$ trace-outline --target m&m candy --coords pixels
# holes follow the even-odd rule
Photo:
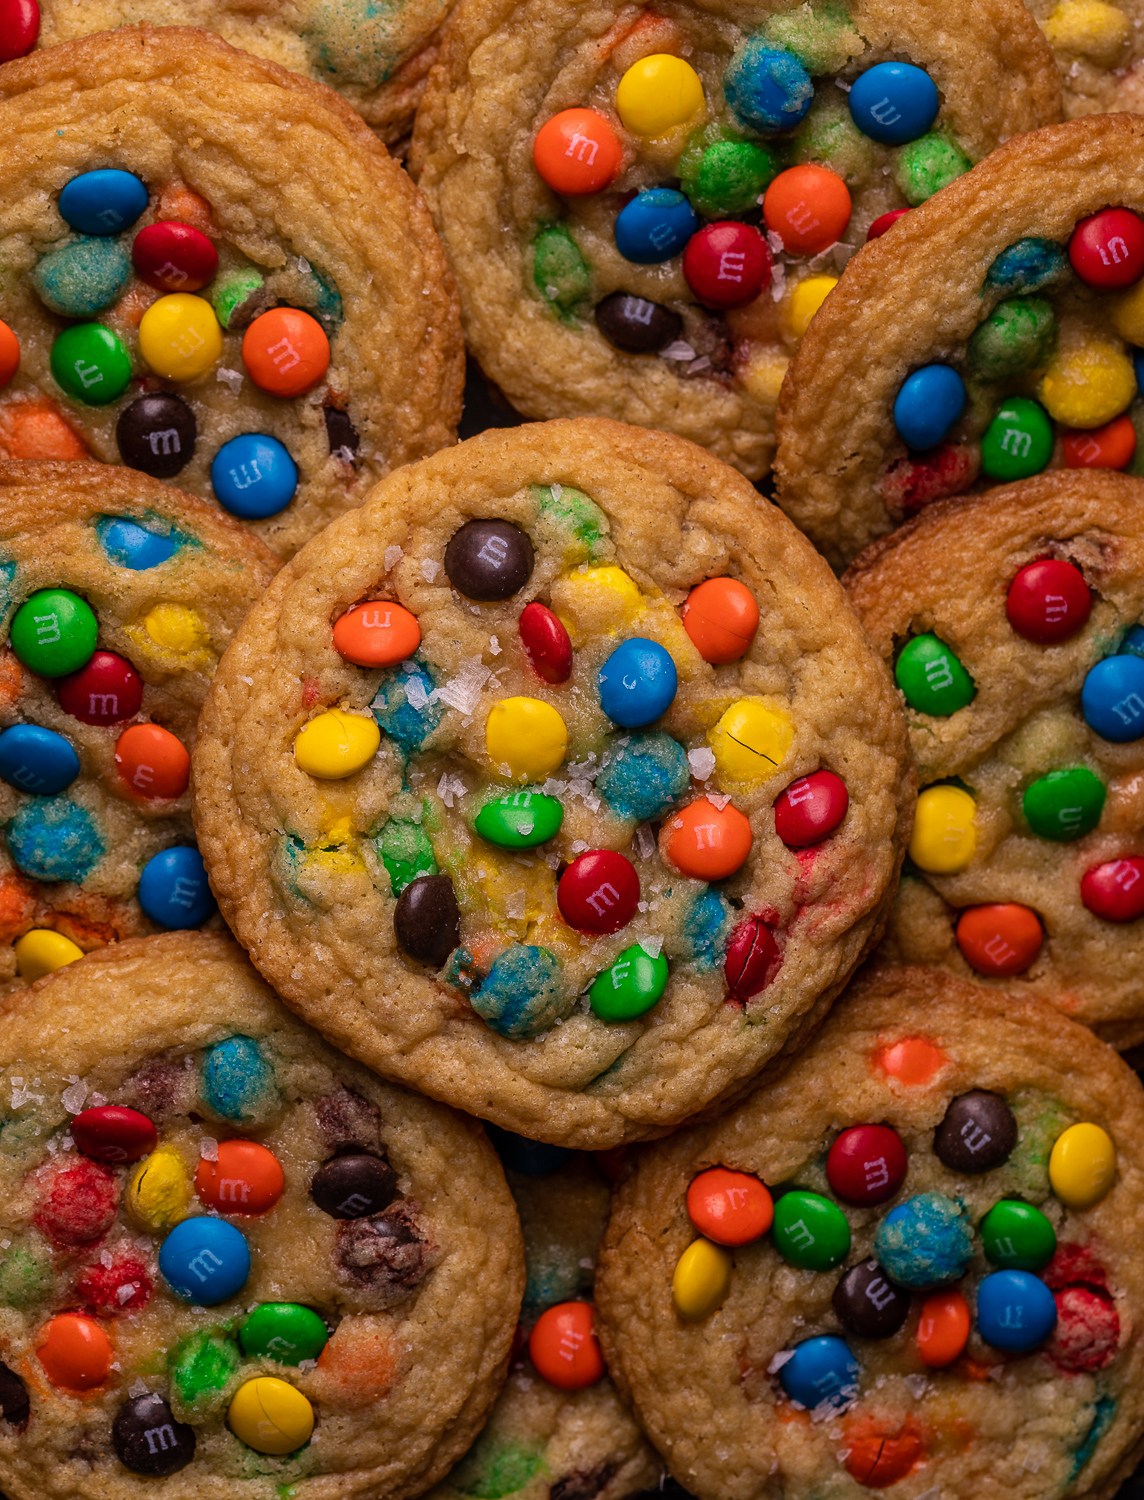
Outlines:
[[[729,220],[707,225],[692,236],[683,253],[682,267],[686,281],[698,301],[711,309],[729,309],[751,302],[770,284],[773,263],[769,247],[757,228],[737,221]]]
[[[826,1173],[830,1187],[842,1201],[858,1206],[871,1206],[885,1201],[895,1195],[905,1178],[908,1164],[905,1146],[896,1131],[887,1125],[866,1124],[846,1128],[834,1141],[827,1156]]]
[[[117,400],[131,380],[131,365],[127,351],[118,335],[97,323],[79,323],[63,330],[53,341],[49,361],[53,377],[66,394],[90,406],[102,406]]]
[[[677,689],[677,674],[675,664],[670,655],[659,643],[648,639],[635,638],[625,642],[610,654],[599,671],[598,678],[601,707],[609,719],[625,728],[638,728],[650,723],[667,711],[675,697]]]
[[[378,1214],[391,1203],[397,1192],[397,1175],[387,1161],[364,1153],[356,1152],[335,1157],[316,1172],[310,1183],[310,1195],[317,1207],[333,1218],[350,1220]]]
[[[1094,915],[1106,921],[1121,922],[1132,921],[1144,914],[1144,859],[1134,856],[1104,862],[1089,868],[1081,878],[1080,893],[1083,904]]]
[[[118,169],[98,169],[76,176],[63,189],[59,198],[59,212],[71,228],[82,234],[95,235],[113,235],[130,226],[148,207],[148,191],[143,182],[131,173]]]
[[[387,601],[371,601],[346,611],[333,625],[333,645],[343,659],[365,667],[381,667],[393,665],[413,655],[420,643],[421,633],[417,618],[400,604]]]
[[[843,179],[827,168],[813,164],[803,164],[779,173],[767,189],[763,205],[764,221],[767,229],[778,236],[787,253],[810,256],[817,255],[839,240],[846,230],[852,211],[850,194]]]
[[[180,292],[163,296],[146,310],[139,324],[138,341],[141,356],[158,376],[178,382],[195,380],[212,369],[222,352],[222,334],[211,304],[202,297]]]
[[[83,1154],[99,1161],[115,1164],[136,1161],[153,1151],[157,1143],[157,1131],[152,1121],[139,1111],[125,1106],[103,1105],[89,1108],[74,1116],[71,1122],[70,1131],[77,1147]]]
[[[909,1315],[910,1297],[891,1284],[876,1261],[868,1260],[850,1268],[839,1278],[832,1296],[832,1305],[844,1328],[860,1337],[878,1339],[890,1337],[899,1330]]]
[[[7,386],[18,371],[20,360],[20,347],[18,338],[7,324],[0,320],[0,388]]]
[[[866,237],[868,242],[879,238],[886,233],[889,228],[900,219],[910,212],[909,208],[891,210],[877,217],[869,226]]]
[[[41,13],[37,0],[4,0],[0,7],[0,63],[24,56],[33,50],[39,35],[41,20]]]
[[[82,722],[93,725],[111,725],[132,718],[141,708],[143,693],[142,679],[131,663],[116,653],[101,650],[93,653],[84,667],[59,684],[59,701],[64,710]]]
[[[824,1407],[842,1409],[857,1395],[860,1366],[845,1341],[834,1335],[824,1335],[801,1342],[778,1370],[779,1381],[785,1394],[793,1401],[812,1411]]]
[[[658,138],[689,122],[702,110],[704,103],[703,87],[697,73],[683,58],[661,52],[642,58],[628,68],[621,79],[616,92],[616,108],[624,125],[632,134],[649,138]]]
[[[849,1252],[851,1240],[850,1228],[846,1217],[838,1207],[823,1195],[800,1189],[783,1193],[775,1203],[772,1237],[775,1247],[784,1260],[802,1269],[827,1270],[839,1265]]]
[[[1056,1304],[1052,1292],[1037,1276],[1023,1270],[1001,1270],[986,1276],[977,1287],[977,1329],[985,1342],[1008,1353],[1021,1354],[1034,1348],[1049,1336],[1057,1322]]]
[[[279,307],[262,314],[251,323],[242,339],[242,360],[247,373],[260,390],[284,399],[299,396],[309,390],[324,377],[330,362],[330,343],[320,323],[309,313],[295,308]]]
[[[953,1098],[934,1134],[934,1151],[940,1161],[952,1171],[962,1174],[980,1174],[1002,1165],[1008,1158],[1016,1144],[1018,1131],[1016,1118],[1005,1100],[991,1091],[976,1089]]]
[[[18,974],[29,984],[83,957],[83,950],[71,940],[62,934],[48,929],[32,929],[17,940],[14,946]]]
[[[1077,634],[1087,622],[1092,608],[1092,594],[1079,568],[1066,560],[1047,558],[1027,564],[1015,575],[1007,594],[1006,611],[1009,622],[1014,631],[1025,639],[1041,645],[1059,644]]]
[[[774,1216],[773,1200],[765,1185],[752,1174],[716,1167],[699,1174],[689,1185],[686,1197],[688,1215],[699,1233],[720,1245],[741,1246],[758,1239],[770,1229]]]
[[[973,1237],[964,1206],[940,1193],[928,1192],[916,1195],[891,1209],[879,1225],[874,1238],[874,1254],[889,1278],[904,1289],[922,1290],[956,1281],[965,1273],[973,1254]]]
[[[189,785],[190,757],[186,748],[174,734],[159,725],[149,723],[133,725],[123,732],[116,743],[115,758],[117,772],[126,785],[139,797],[150,799],[172,799],[180,797]]]
[[[168,1402],[158,1394],[148,1392],[128,1398],[119,1408],[112,1423],[112,1444],[119,1462],[130,1472],[147,1477],[168,1477],[192,1463],[196,1448],[196,1434],[192,1425],[176,1420]]]
[[[1055,1232],[1046,1216],[1036,1206],[1017,1200],[1003,1199],[994,1205],[982,1220],[979,1231],[986,1256],[993,1265],[1029,1271],[1041,1270],[1052,1258],[1058,1244]]]
[[[618,135],[609,120],[598,111],[586,108],[570,108],[562,111],[547,121],[537,134],[533,149],[533,160],[540,177],[553,191],[569,196],[580,196],[599,192],[608,186],[619,171],[622,163],[623,151]]]
[[[1025,972],[1038,956],[1044,941],[1044,931],[1035,912],[1020,903],[998,903],[969,907],[961,914],[956,926],[956,941],[963,956],[975,971],[989,977],[1002,978]]]
[[[753,841],[749,819],[729,802],[721,806],[704,796],[669,816],[661,835],[661,853],[669,866],[692,878],[709,881],[727,878],[743,865],[749,855]]]
[[[599,332],[612,346],[623,352],[634,354],[656,353],[681,337],[683,323],[679,314],[656,302],[619,290],[602,299],[595,308],[594,317]]]
[[[148,392],[135,399],[122,411],[116,425],[116,439],[120,454],[127,465],[158,478],[172,478],[182,470],[194,455],[197,436],[197,423],[192,409],[183,398],[172,392]],[[120,565],[138,568],[154,566],[175,551],[176,539],[156,536],[155,543],[167,543],[167,552],[161,556],[153,543],[149,550],[141,550],[138,543],[132,548],[119,544],[125,556],[139,560],[125,561]],[[132,526],[136,532],[144,529],[127,521],[112,525]],[[142,561],[146,556],[154,556],[155,562]]]
[[[305,1360],[317,1360],[329,1339],[329,1331],[320,1316],[310,1308],[295,1303],[267,1302],[257,1306],[240,1328],[238,1338],[243,1352],[249,1359],[268,1358],[284,1364],[297,1365]]]
[[[597,934],[614,933],[626,925],[635,915],[640,897],[639,878],[631,862],[615,851],[600,849],[580,854],[562,874],[557,889],[557,900],[560,912],[567,924],[579,931]]]
[[[849,805],[849,797],[844,781],[830,770],[819,770],[792,783],[780,794],[774,805],[775,830],[787,848],[805,848],[821,842],[837,829],[845,818]]]
[[[535,553],[531,539],[523,529],[503,519],[475,519],[467,522],[455,532],[446,546],[443,558],[444,570],[451,584],[465,597],[482,602],[495,602],[510,598],[528,582],[534,567]]]
[[[1069,1126],[1057,1139],[1050,1154],[1049,1167],[1050,1183],[1056,1196],[1070,1208],[1080,1211],[1092,1207],[1103,1199],[1112,1187],[1116,1171],[1116,1149],[1111,1137],[1099,1126],[1089,1121]]]
[[[543,780],[562,764],[567,750],[568,730],[560,713],[547,702],[529,697],[518,696],[501,700],[492,706],[486,722],[486,751],[494,766],[512,779],[522,782]]]
[[[972,861],[976,848],[976,804],[972,795],[958,787],[943,785],[926,788],[919,796],[908,851],[910,857],[919,868],[927,873],[948,875],[962,870]]]
[[[849,95],[850,114],[857,128],[870,138],[887,145],[902,145],[923,135],[930,129],[937,115],[940,103],[937,88],[925,71],[911,64],[898,62],[882,62],[868,69],[855,80]]]
[[[566,1302],[546,1309],[537,1321],[529,1337],[529,1355],[540,1377],[561,1389],[571,1391],[583,1389],[595,1383],[605,1375],[605,1368],[594,1328],[594,1312],[590,1304],[582,1302]]]
[[[607,1023],[634,1019],[652,1008],[663,995],[669,976],[669,964],[662,952],[651,954],[638,943],[623,950],[608,968],[597,975],[589,990],[589,1000],[592,1012]]]
[[[131,254],[135,271],[148,285],[165,292],[194,292],[206,286],[215,276],[218,266],[218,253],[208,237],[192,225],[175,221],[159,221],[140,230],[133,240]]]
[[[731,998],[743,1004],[766,988],[782,963],[782,955],[772,932],[762,917],[755,916],[739,923],[733,930],[728,940],[724,965],[724,974]]]
[[[617,249],[626,259],[638,264],[656,264],[667,260],[681,252],[699,228],[699,220],[684,194],[672,189],[656,188],[641,192],[621,210],[616,219],[614,232]]]
[[[1144,275],[1144,224],[1139,215],[1125,208],[1107,208],[1079,222],[1073,231],[1068,248],[1069,259],[1077,275],[1089,286],[1102,289],[1120,289],[1131,285]]]
[[[757,699],[745,698],[737,700],[724,712],[708,735],[708,741],[715,755],[718,774],[728,781],[749,785],[768,779],[784,760],[794,740],[794,725],[785,709]]]
[[[680,1316],[689,1321],[701,1320],[717,1309],[725,1299],[730,1287],[732,1259],[727,1250],[705,1238],[700,1238],[692,1242],[679,1258],[673,1274],[672,1291],[674,1305]]]
[[[518,626],[521,644],[531,667],[543,680],[553,685],[566,683],[572,673],[573,653],[567,629],[552,611],[537,601],[531,601],[521,613]]]
[[[982,438],[981,455],[981,470],[991,478],[1008,481],[1030,477],[1041,472],[1048,464],[1052,455],[1054,440],[1053,428],[1048,415],[1038,402],[1024,397],[1014,397],[1004,402],[994,415]]]
[[[145,865],[141,874],[137,893],[140,906],[150,919],[168,929],[185,929],[199,926],[215,909],[215,902],[208,883],[201,854],[193,846],[174,846],[155,855]]]
[[[228,1407],[227,1422],[234,1435],[257,1452],[278,1456],[293,1453],[309,1441],[313,1431],[315,1418],[311,1404],[299,1390],[277,1377],[260,1376],[242,1383]]]
[[[520,791],[508,793],[485,804],[475,818],[474,827],[481,837],[500,847],[521,849],[534,847],[553,837],[561,826],[564,814],[562,805],[557,798],[533,791]]]
[[[446,876],[420,876],[409,883],[402,892],[394,912],[394,931],[400,946],[412,958],[435,967],[441,966],[460,940],[460,910],[451,880]]]
[[[895,664],[895,681],[911,708],[937,717],[946,717],[966,706],[975,696],[976,689],[972,679],[955,653],[934,634],[914,636],[902,650]]]
[[[196,1216],[176,1224],[161,1245],[159,1252],[159,1270],[174,1293],[184,1301],[202,1306],[213,1306],[235,1295],[246,1283],[250,1270],[250,1252],[245,1238],[238,1229],[221,1219]]]
[[[279,1200],[284,1189],[284,1175],[277,1157],[265,1147],[251,1140],[233,1139],[218,1143],[216,1159],[201,1159],[195,1175],[195,1189],[200,1199],[210,1207],[224,1214],[259,1215],[268,1212]]]
[[[754,596],[744,584],[732,578],[721,577],[709,579],[692,589],[681,610],[681,618],[688,635],[704,660],[714,664],[725,664],[741,659],[751,647],[759,624],[759,609]]]
[[[724,91],[728,105],[743,124],[765,136],[785,132],[797,125],[808,112],[814,97],[813,83],[804,65],[794,53],[768,45],[761,35],[752,35],[738,46],[724,75]]]
[[[1084,720],[1097,734],[1114,743],[1126,743],[1140,738],[1144,733],[1144,659],[1131,654],[1117,654],[1105,658],[1090,669],[1082,686],[1081,705]]]
[[[968,1304],[963,1294],[955,1289],[944,1289],[929,1296],[923,1302],[916,1335],[918,1353],[925,1364],[931,1368],[944,1368],[960,1356],[964,1350],[970,1332],[971,1320]]]
[[[21,790],[41,796],[53,796],[67,788],[80,773],[80,761],[72,745],[64,736],[36,725],[18,724],[0,733],[0,777]]]
[[[361,771],[372,759],[380,746],[381,732],[376,720],[372,715],[352,713],[336,708],[322,713],[302,726],[294,741],[295,761],[299,769],[316,778],[324,780],[342,779]]]
[[[932,448],[942,441],[961,417],[966,403],[965,387],[958,372],[948,365],[934,363],[922,367],[907,377],[900,388],[893,407],[893,420],[899,435],[909,448],[919,450]]]
[[[1105,800],[1105,787],[1099,777],[1085,766],[1051,772],[1035,781],[1026,789],[1022,801],[1022,809],[1031,829],[1039,836],[1059,842],[1068,842],[1084,836],[1099,824]]]
[[[211,465],[211,481],[214,494],[224,509],[244,520],[261,520],[280,513],[292,500],[298,484],[298,469],[285,446],[276,438],[262,434],[250,433],[233,438],[220,448]]]
[[[136,571],[145,571],[166,561],[179,549],[178,535],[166,535],[124,518],[114,518],[97,527],[100,542],[109,559],[114,565]]]
[[[1135,427],[1130,416],[1125,413],[1104,426],[1094,429],[1066,432],[1062,439],[1062,451],[1066,468],[1105,468],[1123,471],[1132,461],[1136,453],[1137,439]],[[1137,380],[1139,385],[1139,357],[1136,356]]]
[[[95,1319],[78,1312],[64,1312],[53,1317],[41,1331],[36,1340],[35,1351],[40,1363],[52,1384],[70,1392],[83,1392],[102,1385],[110,1374],[113,1357],[112,1347],[106,1331]]]

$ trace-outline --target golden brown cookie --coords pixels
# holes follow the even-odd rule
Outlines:
[[[120,944],[58,972],[12,1002],[0,1032],[5,1089],[0,1304],[0,1480],[11,1500],[223,1497],[418,1495],[469,1445],[503,1380],[524,1282],[518,1219],[496,1157],[475,1123],[383,1081],[336,1052],[285,1011],[228,937],[172,934]]]
[[[635,1173],[619,1191],[596,1282],[602,1336],[610,1361],[678,1481],[704,1500],[797,1499],[827,1493],[849,1500],[886,1489],[911,1499],[936,1493],[1039,1500],[1049,1492],[1110,1498],[1144,1452],[1141,1321],[1144,1280],[1134,1241],[1144,1212],[1144,1101],[1139,1082],[1110,1048],[1041,1001],[998,994],[930,969],[869,971],[836,1006],[823,1029],[786,1074],[712,1125],[688,1130],[641,1153]]]
[[[1052,56],[1025,8],[1011,0],[932,0],[907,6],[892,0],[827,0],[795,6],[775,0],[624,5],[602,0],[570,9],[558,0],[472,0],[455,13],[419,112],[411,159],[458,277],[468,349],[523,414],[541,418],[601,414],[686,435],[756,480],[771,468],[778,387],[808,322],[876,218],[923,200],[1013,134],[1059,118],[1061,95]]]
[[[384,472],[452,441],[460,408],[462,351],[453,285],[423,204],[407,176],[343,100],[320,84],[234,49],[207,31],[124,28],[51,47],[4,66],[0,87],[0,128],[11,145],[0,168],[0,234],[7,270],[0,361],[0,455],[10,458],[120,461],[222,504],[284,556],[365,495]]]
[[[589,1149],[652,1136],[743,1088],[751,1077],[808,1035],[879,930],[912,814],[913,784],[893,689],[829,570],[801,535],[737,473],[683,439],[586,418],[488,433],[393,476],[295,559],[247,618],[205,708],[195,760],[196,829],[224,915],[286,1002],[367,1064],[521,1134]]]

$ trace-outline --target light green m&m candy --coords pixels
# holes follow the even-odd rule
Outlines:
[[[821,1195],[805,1190],[794,1190],[781,1195],[775,1203],[772,1238],[776,1248],[783,1259],[801,1269],[828,1270],[840,1264],[850,1251],[851,1237],[848,1221],[837,1205]]]
[[[1042,406],[1030,398],[1016,397],[1005,402],[994,415],[982,439],[981,460],[983,472],[993,478],[1009,481],[1030,477],[1043,471],[1051,459],[1054,439],[1051,420]]]
[[[1035,1272],[1045,1266],[1055,1253],[1057,1241],[1054,1229],[1045,1215],[1032,1205],[1016,1200],[1001,1200],[987,1213],[980,1226],[983,1248],[990,1262],[1000,1267]]]
[[[76,671],[87,663],[95,650],[98,631],[97,616],[82,598],[68,590],[51,589],[35,592],[20,606],[12,622],[10,633],[11,646],[20,662],[34,672],[45,677],[60,677]]]
[[[900,654],[895,667],[895,680],[911,709],[945,718],[968,704],[975,695],[975,685],[954,652],[934,634],[924,634],[909,641]]]
[[[433,876],[439,873],[431,843],[421,825],[413,821],[393,818],[388,821],[382,831],[378,846],[383,864],[390,878],[393,896],[398,897],[413,880],[421,876]]]
[[[478,834],[489,842],[500,847],[519,849],[535,847],[553,837],[563,822],[563,807],[557,798],[533,791],[523,790],[507,794],[485,804],[477,815],[474,826]]]
[[[51,348],[50,365],[54,379],[68,395],[91,406],[106,405],[116,400],[126,388],[131,378],[130,360],[124,345],[114,332],[96,323],[83,323],[66,329],[58,335]]]
[[[305,1306],[291,1303],[263,1303],[254,1310],[244,1323],[239,1333],[239,1344],[248,1358],[271,1358],[283,1364],[297,1365],[303,1361],[318,1359],[329,1338],[329,1331],[320,1316]]]
[[[1033,832],[1041,837],[1059,842],[1071,841],[1083,836],[1096,827],[1101,817],[1106,795],[1105,786],[1097,775],[1086,767],[1051,772],[1039,778],[1025,790],[1022,805],[1024,814]]]
[[[589,991],[591,1010],[604,1021],[626,1021],[640,1016],[656,1004],[663,994],[669,975],[669,965],[662,953],[654,956],[637,943],[622,951],[610,967],[598,974]]]

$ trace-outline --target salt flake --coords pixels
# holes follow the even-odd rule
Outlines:
[[[219,367],[216,371],[216,381],[225,384],[233,395],[238,395],[241,390],[244,378],[241,372],[225,367]]]
[[[435,689],[434,696],[464,714],[471,714],[479,702],[481,691],[491,674],[491,669],[483,665],[478,657],[464,659],[457,674],[444,685]]]
[[[716,758],[712,749],[705,747],[701,747],[688,752],[688,760],[692,775],[698,780],[705,781],[712,775],[716,764]]]
[[[87,1085],[76,1077],[69,1077],[68,1082],[72,1085],[62,1093],[62,1104],[69,1114],[78,1114],[83,1108],[88,1092]]]
[[[426,582],[432,584],[440,570],[440,565],[434,560],[424,557],[421,561],[421,567],[422,575]]]
[[[391,544],[385,548],[384,555],[384,565],[387,572],[394,568],[404,555],[403,549],[398,544]]]
[[[203,1160],[218,1162],[218,1141],[214,1138],[204,1136],[200,1140],[199,1144],[200,1156]]]

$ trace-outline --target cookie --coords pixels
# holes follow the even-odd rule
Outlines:
[[[158,0],[95,0],[76,7],[65,0],[41,0],[40,46],[51,46],[127,25],[195,26],[218,34],[235,47],[335,88],[386,143],[396,141],[408,132],[430,68],[438,53],[439,31],[448,14],[450,0],[408,0],[382,5],[358,5],[349,0],[289,0],[251,5],[243,0]],[[28,51],[36,43],[29,28]]]
[[[1144,869],[1144,810],[1138,805],[1144,757],[1144,714],[1132,696],[1138,676],[1144,693],[1144,635],[1144,482],[1113,473],[1057,471],[976,497],[938,502],[861,556],[844,580],[872,643],[895,673],[922,785],[907,866],[891,919],[890,952],[905,962],[941,965],[968,979],[1036,994],[1122,1048],[1144,1043],[1144,1007],[1138,977],[1144,957],[1144,896],[1134,888]]]
[[[1061,99],[1052,57],[1027,12],[1013,0],[906,7],[888,0],[789,7],[775,3],[628,5],[602,0],[571,13],[559,0],[469,3],[454,18],[418,117],[411,158],[459,282],[468,348],[521,412],[534,418],[605,414],[696,440],[755,480],[771,467],[777,395],[791,352],[843,266],[877,219],[924,199],[1010,135],[1058,118]]]
[[[0,457],[65,460],[86,457],[129,465],[216,502],[287,556],[337,514],[359,503],[382,474],[453,440],[464,371],[453,286],[424,206],[403,171],[333,91],[230,47],[204,30],[129,28],[62,44],[5,65],[0,87],[0,128],[11,145],[0,173],[0,240],[7,270],[0,347]]]
[[[1026,0],[1053,49],[1061,74],[1065,116],[1069,118],[1097,113],[1121,111],[1140,112],[1144,102],[1144,41],[1139,34],[1144,23],[1144,9],[1139,0],[1119,0],[1115,5],[1102,0]]]
[[[676,1477],[703,1500],[859,1495],[888,1488],[907,1498],[936,1493],[1039,1500],[1047,1494],[1111,1497],[1144,1452],[1143,1350],[1137,1334],[1144,1307],[1144,1277],[1134,1245],[1143,1217],[1144,1094],[1126,1064],[1090,1033],[1039,1001],[997,994],[933,970],[907,969],[870,972],[841,999],[822,1031],[785,1074],[715,1124],[685,1132],[641,1154],[634,1177],[621,1186],[601,1258],[596,1298],[608,1360]]]
[[[474,1448],[431,1493],[427,1500],[460,1500],[477,1495],[489,1500],[617,1500],[657,1486],[663,1468],[606,1373],[594,1331],[591,1301],[595,1262],[610,1210],[609,1185],[589,1156],[530,1141],[493,1128],[491,1133],[519,1211],[524,1235],[527,1276],[517,1347],[506,1384]]]
[[[778,501],[837,567],[847,564],[866,545],[936,498],[1036,475],[1048,468],[1109,468],[1144,474],[1144,444],[1137,444],[1137,429],[1144,431],[1144,404],[1137,398],[1136,345],[1144,342],[1144,176],[1139,166],[1144,118],[1121,113],[1054,126],[1011,141],[856,257],[807,336],[789,374],[779,412]]]
[[[278,560],[258,539],[215,507],[135,471],[80,461],[69,463],[0,462],[0,871],[0,990],[28,982],[106,943],[167,928],[194,927],[216,916],[191,823],[188,783],[197,718],[210,676],[240,622],[274,575]]]
[[[6,1082],[0,1256],[0,1482],[11,1497],[244,1496],[417,1495],[469,1445],[503,1379],[524,1284],[519,1223],[495,1155],[475,1123],[381,1080],[336,1052],[284,1010],[228,938],[181,933],[123,943],[60,971],[16,1000],[5,1016],[0,1045]]]
[[[805,540],[736,473],[685,441],[596,418],[493,431],[393,476],[294,560],[247,618],[206,703],[196,754],[196,829],[225,918],[287,1003],[369,1066],[519,1133],[588,1150],[653,1135],[731,1094],[811,1029],[879,930],[912,812],[913,788],[894,691],[830,572]]]

